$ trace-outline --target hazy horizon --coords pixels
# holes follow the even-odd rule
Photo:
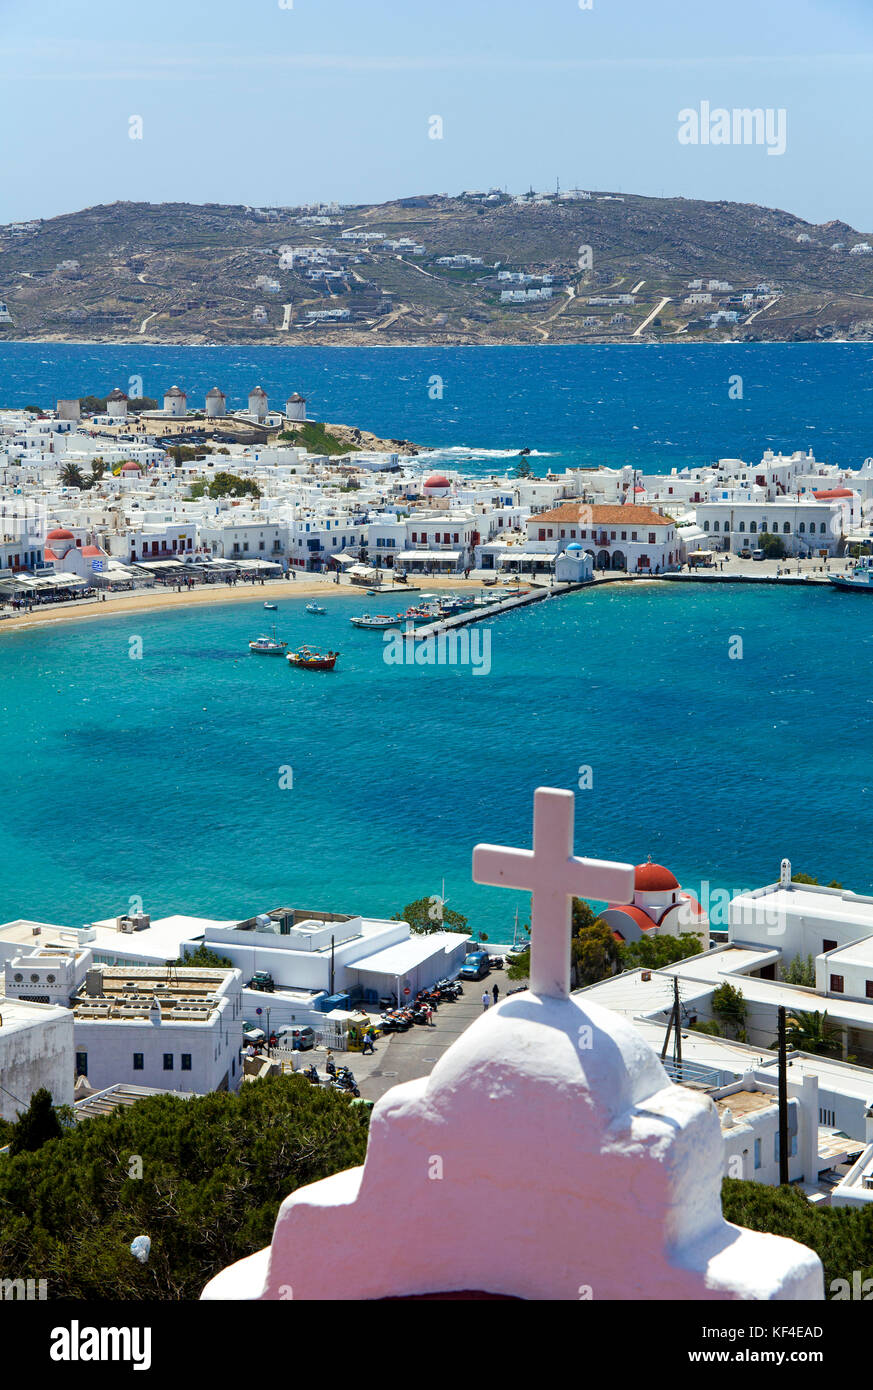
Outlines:
[[[408,7],[395,0],[260,0],[188,0],[184,8],[162,0],[121,8],[112,0],[92,0],[76,9],[57,1],[0,0],[1,113],[19,138],[7,141],[0,164],[0,222],[47,218],[118,201],[279,206],[316,202],[376,204],[416,194],[506,185],[513,192],[573,187],[778,207],[814,223],[840,219],[861,230],[873,226],[873,202],[864,169],[872,125],[866,93],[873,71],[873,15],[861,0],[847,0],[836,15],[823,0],[734,0],[729,9],[665,0],[543,0],[533,14],[524,0],[442,0],[439,6]],[[751,143],[679,143],[679,112],[701,105],[783,112],[788,135],[783,153]]]

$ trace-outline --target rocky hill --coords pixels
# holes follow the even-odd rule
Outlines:
[[[567,342],[860,338],[873,337],[873,256],[865,236],[843,223],[809,224],[792,214],[755,205],[597,193],[512,198],[496,191],[455,197],[419,196],[377,206],[262,209],[217,205],[115,203],[44,221],[0,227],[0,297],[8,306],[11,323],[0,323],[0,338],[194,343],[469,344]]]

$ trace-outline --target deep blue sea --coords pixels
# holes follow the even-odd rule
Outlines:
[[[74,925],[122,910],[138,895],[150,912],[245,916],[280,904],[390,915],[416,897],[440,892],[478,928],[505,939],[516,904],[526,918],[527,897],[471,884],[470,853],[477,840],[530,845],[532,793],[539,784],[576,788],[580,766],[591,766],[594,788],[577,793],[577,853],[639,861],[649,856],[670,866],[686,886],[740,889],[773,880],[786,854],[797,868],[865,893],[873,890],[873,741],[870,737],[873,602],[832,591],[649,584],[615,588],[544,602],[493,623],[491,674],[475,677],[468,668],[386,666],[381,635],[348,624],[366,599],[331,595],[327,617],[308,618],[302,597],[280,602],[279,634],[291,642],[330,643],[342,653],[334,675],[307,674],[246,651],[265,624],[260,602],[99,620],[0,635],[0,920],[21,915]],[[857,466],[873,449],[873,347],[858,346],[401,350],[0,346],[0,403],[20,405],[109,389],[139,372],[148,395],[179,381],[195,397],[217,381],[238,405],[257,382],[278,401],[294,388],[308,394],[311,413],[445,448],[510,451],[526,446],[551,461],[624,461],[655,467],[810,445],[827,460]],[[445,381],[443,401],[430,401],[426,384],[435,373]],[[728,378],[743,375],[744,400],[729,400]],[[142,660],[129,657],[132,636],[143,638]],[[735,636],[743,637],[743,660],[728,656]]]
[[[0,404],[54,406],[56,399],[130,388],[130,377],[141,377],[143,394],[157,398],[174,383],[187,390],[192,407],[217,383],[228,395],[229,408],[243,408],[250,389],[259,383],[278,408],[295,389],[306,396],[311,418],[356,424],[379,435],[456,451],[458,466],[479,474],[501,466],[500,456],[531,448],[536,471],[572,464],[623,464],[658,470],[708,462],[717,457],[743,457],[756,462],[762,449],[812,448],[821,460],[857,468],[873,450],[873,344],[628,346],[405,349],[377,348],[91,346],[26,343],[0,345]],[[484,451],[474,460],[463,459],[471,450]]]

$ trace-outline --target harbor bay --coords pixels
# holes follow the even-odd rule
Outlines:
[[[527,897],[470,884],[469,848],[484,821],[498,838],[524,843],[531,790],[540,783],[577,790],[577,840],[584,853],[669,863],[684,884],[734,891],[772,879],[783,854],[804,871],[864,893],[873,888],[866,847],[873,829],[873,752],[869,744],[871,631],[864,599],[822,588],[636,582],[603,585],[507,613],[490,623],[490,671],[480,680],[469,667],[388,664],[386,634],[356,629],[349,620],[373,602],[325,584],[325,616],[309,616],[303,596],[282,598],[271,615],[255,600],[38,627],[8,634],[0,645],[6,847],[0,870],[2,916],[75,924],[121,912],[137,897],[156,916],[177,912],[240,918],[287,901],[391,916],[414,898],[440,892],[494,941],[508,938],[516,906],[526,921]],[[268,618],[291,645],[314,640],[342,649],[337,672],[305,674],[247,652]],[[131,638],[141,638],[141,659],[130,660]]]

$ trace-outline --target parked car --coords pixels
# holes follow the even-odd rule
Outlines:
[[[283,1025],[276,1029],[277,1043],[279,1047],[290,1047],[294,1050],[312,1050],[316,1045],[316,1036],[314,1030],[309,1026]]]
[[[750,549],[746,547],[740,550],[739,553],[740,558],[747,559],[751,559],[752,553]]]
[[[765,552],[761,549],[757,549],[752,552],[751,558],[756,561],[763,561],[765,558]]]
[[[460,978],[478,980],[488,975],[490,968],[488,952],[479,950],[469,953],[466,957],[460,971]]]

